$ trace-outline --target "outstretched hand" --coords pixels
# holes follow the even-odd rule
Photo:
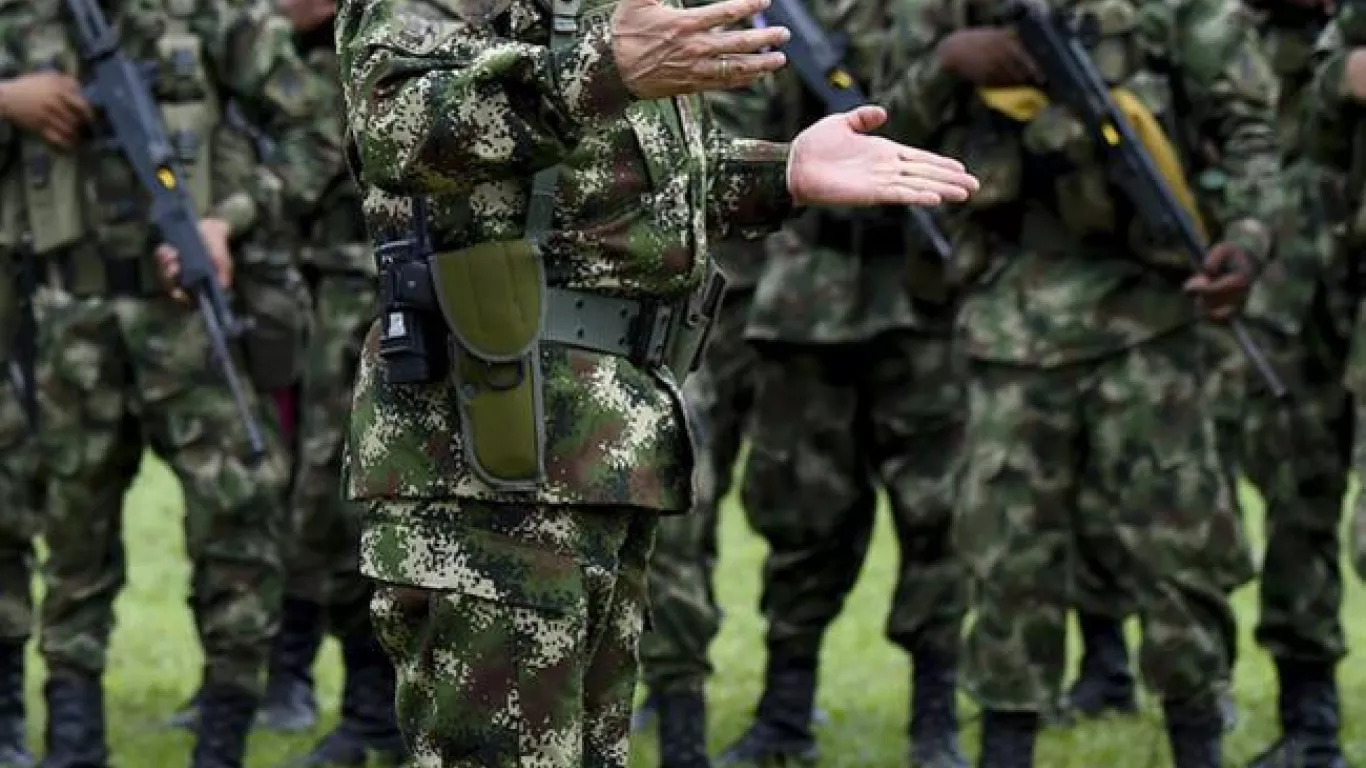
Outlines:
[[[946,201],[962,202],[979,189],[980,183],[957,161],[868,134],[886,122],[888,113],[880,107],[864,106],[847,113],[831,115],[814,124],[798,135],[791,146],[787,174],[789,191],[798,205],[852,206],[909,205],[932,207]]]

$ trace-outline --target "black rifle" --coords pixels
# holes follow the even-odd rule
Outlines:
[[[829,114],[851,111],[869,103],[852,75],[843,65],[843,51],[803,5],[804,0],[774,0],[762,17],[789,30],[791,35],[783,51],[802,81],[823,102]],[[952,247],[928,210],[910,205],[906,210],[913,226],[942,262],[948,262],[952,256]]]
[[[81,60],[93,77],[85,96],[101,111],[117,144],[151,199],[151,219],[164,241],[178,252],[180,264],[179,286],[195,299],[206,328],[212,357],[230,389],[240,419],[245,427],[253,460],[265,454],[265,444],[255,418],[247,404],[245,392],[228,346],[229,340],[239,337],[245,328],[231,310],[198,227],[198,217],[193,200],[185,186],[185,175],[169,141],[158,109],[140,69],[121,52],[119,38],[95,0],[65,0],[74,20]]]
[[[13,340],[13,350],[8,363],[8,373],[11,385],[22,407],[29,429],[36,434],[39,427],[36,375],[37,341],[37,328],[34,301],[38,281],[36,260],[30,240],[26,239],[18,245],[17,275],[14,285],[19,312]]]
[[[1100,75],[1067,16],[1046,9],[1029,0],[1013,2],[1012,14],[1019,40],[1043,74],[1049,99],[1070,109],[1083,123],[1104,156],[1111,182],[1123,192],[1152,236],[1166,245],[1179,247],[1186,255],[1194,272],[1203,272],[1206,246],[1190,214],[1176,199],[1125,116],[1114,102],[1104,79]],[[1243,324],[1234,319],[1229,325],[1238,344],[1278,400],[1286,397],[1289,391]]]

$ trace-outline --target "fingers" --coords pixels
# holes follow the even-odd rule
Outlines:
[[[752,29],[716,32],[711,34],[709,40],[709,49],[716,54],[741,54],[758,53],[770,48],[778,48],[786,44],[790,37],[790,31],[784,27],[766,27],[761,29]]]
[[[722,89],[730,89],[742,87],[765,75],[782,69],[786,63],[786,57],[779,51],[760,54],[736,55],[723,56],[709,61],[706,72],[702,74],[713,85]]]
[[[843,117],[851,129],[860,133],[866,133],[871,132],[879,128],[887,122],[889,116],[884,108],[872,105],[860,107],[850,112],[846,113]]]
[[[746,20],[761,12],[769,6],[769,0],[723,0],[703,7],[686,9],[679,12],[683,15],[684,30],[698,32],[719,27],[729,27]]]

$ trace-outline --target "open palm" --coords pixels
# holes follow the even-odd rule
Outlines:
[[[792,144],[788,170],[788,187],[796,202],[801,205],[846,206],[904,205],[934,206],[946,201],[962,202],[980,187],[978,181],[957,161],[868,134],[886,122],[887,114],[881,107],[867,106],[845,113],[828,116],[800,133]]]

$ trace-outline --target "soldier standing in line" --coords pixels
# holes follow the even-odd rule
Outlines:
[[[105,140],[102,120],[71,79],[90,76],[81,63],[67,3],[57,0],[0,5],[5,54],[18,71],[13,76],[53,69],[67,74],[55,128],[42,112],[14,114],[7,123],[6,209],[18,213],[7,223],[28,235],[44,270],[37,303],[43,319],[38,348],[51,377],[43,380],[40,445],[53,477],[45,535],[49,552],[44,568],[47,590],[42,609],[42,647],[49,669],[46,767],[107,765],[102,679],[116,598],[124,580],[124,554],[120,537],[122,496],[136,473],[144,443],[163,457],[181,483],[186,500],[186,539],[193,565],[191,603],[205,656],[203,716],[192,757],[197,768],[241,766],[280,601],[279,503],[286,477],[277,462],[250,466],[244,431],[223,380],[207,364],[207,337],[200,320],[163,292],[153,256],[161,241],[149,221],[146,200],[117,144]],[[216,0],[105,3],[129,59],[156,64],[149,84],[200,213],[199,230],[223,284],[232,281],[231,242],[251,231],[270,186],[307,200],[306,176],[283,167],[264,173],[246,189],[214,189],[218,162],[235,162],[220,141],[225,103],[234,98],[254,118],[305,151],[317,144],[304,131],[311,105],[285,23],[260,4]]]
[[[1233,498],[1215,446],[1201,370],[1207,354],[1196,306],[1218,320],[1236,313],[1259,266],[1270,257],[1278,209],[1279,152],[1274,126],[1275,82],[1243,13],[1229,0],[1089,0],[1065,6],[1094,64],[1132,121],[1145,126],[1143,150],[1163,156],[1162,179],[1196,216],[1187,170],[1195,166],[1185,139],[1192,134],[1214,143],[1229,175],[1228,216],[1211,224],[1213,246],[1203,256],[1204,271],[1192,276],[1185,254],[1156,243],[1117,189],[1079,116],[1045,97],[1041,72],[1013,29],[1014,7],[997,0],[927,0],[904,38],[912,63],[882,97],[892,116],[889,134],[960,151],[984,178],[982,192],[965,206],[953,273],[965,292],[957,327],[968,370],[968,424],[954,538],[970,572],[974,611],[966,639],[965,682],[983,707],[982,767],[1031,766],[1041,714],[1048,712],[1064,666],[1071,563],[1080,549],[1123,555],[1113,574],[1144,620],[1141,668],[1162,703],[1176,768],[1217,768],[1221,763],[1222,722],[1218,693],[1229,678],[1228,653],[1236,623],[1225,592],[1229,561],[1246,557]]]
[[[786,29],[726,30],[764,8],[762,0],[725,0],[700,8],[676,9],[648,0],[542,4],[532,0],[343,0],[337,34],[368,228],[381,253],[381,285],[393,288],[363,351],[346,465],[351,497],[365,502],[362,570],[383,582],[371,606],[377,629],[398,670],[398,713],[416,762],[434,767],[466,764],[625,767],[648,558],[659,514],[689,510],[693,457],[679,385],[692,367],[720,294],[707,239],[772,232],[795,205],[935,204],[936,199],[961,200],[976,183],[956,164],[865,134],[886,119],[882,109],[866,108],[820,121],[787,146],[723,136],[695,94],[745,85],[781,65]]]

